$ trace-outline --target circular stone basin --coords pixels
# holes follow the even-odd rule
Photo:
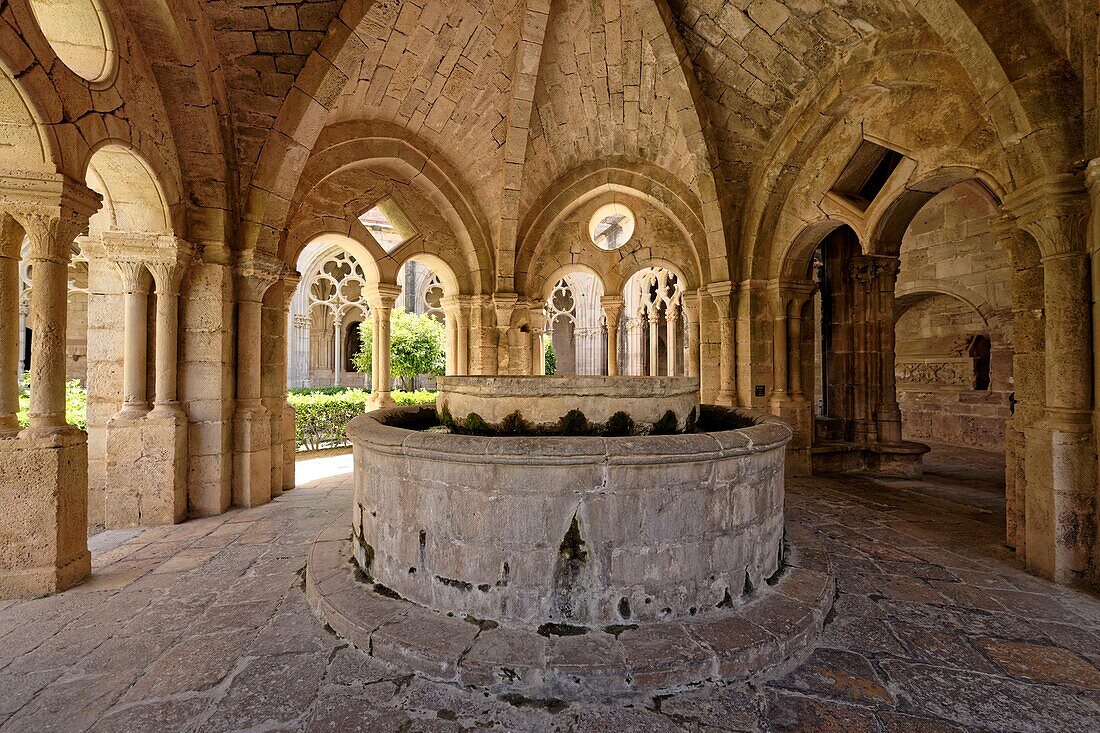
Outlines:
[[[575,627],[605,627],[694,616],[727,607],[747,590],[755,589],[780,569],[783,528],[784,448],[792,436],[788,425],[763,412],[702,406],[697,430],[710,432],[622,437],[510,437],[459,435],[441,431],[434,407],[386,408],[353,420],[348,429],[355,453],[354,557],[378,591],[447,613],[562,634]],[[754,423],[747,428],[722,429],[746,418]]]
[[[437,378],[438,409],[458,420],[466,420],[472,413],[489,425],[503,423],[508,416],[518,411],[532,425],[553,425],[572,410],[579,409],[590,423],[606,423],[617,413],[627,413],[638,425],[652,426],[659,423],[670,410],[676,418],[676,430],[684,430],[697,412],[699,405],[699,379],[686,377],[602,377],[598,376],[528,377],[450,377]]]

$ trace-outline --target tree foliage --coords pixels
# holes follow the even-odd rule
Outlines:
[[[557,363],[556,353],[552,343],[548,341],[546,344],[544,356],[545,364],[545,374],[548,376],[556,375]]]
[[[423,375],[435,376],[445,372],[445,326],[430,316],[411,313],[402,308],[392,310],[391,323],[391,374],[409,385],[416,376]],[[353,357],[355,368],[361,373],[371,373],[372,367],[373,323],[365,320],[360,326],[361,351]]]

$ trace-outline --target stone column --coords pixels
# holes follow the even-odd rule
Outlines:
[[[296,415],[293,408],[286,399],[286,391],[289,380],[290,362],[290,348],[283,350],[283,361],[281,365],[279,419],[281,429],[282,451],[281,492],[290,491],[296,484],[295,468],[296,462]],[[277,324],[283,334],[289,341],[291,307],[296,294],[301,277],[297,272],[291,272],[283,276],[283,307]],[[298,330],[296,326],[294,330],[296,335]]]
[[[125,401],[120,411],[107,423],[104,494],[104,523],[110,529],[171,524],[184,520],[187,513],[187,470],[188,424],[177,398],[178,324],[178,297],[183,268],[178,262],[115,260],[122,277],[126,320],[124,328],[125,351],[123,364]],[[155,329],[156,376],[153,411],[148,406],[147,302],[150,273],[157,293]],[[184,244],[179,251],[189,254],[190,250]],[[151,247],[146,256],[158,256]]]
[[[246,268],[239,269],[236,277],[237,321],[237,367],[233,504],[245,508],[266,504],[271,498],[270,416],[262,403],[261,371],[262,367],[262,299],[277,277],[273,267]]]
[[[619,376],[620,370],[618,348],[618,333],[624,305],[624,299],[620,296],[603,296],[600,301],[604,313],[606,324],[606,338],[607,370],[608,376]]]
[[[531,348],[529,371],[532,376],[545,376],[545,349],[543,337],[546,331],[546,318],[544,310],[531,308],[529,315],[529,321]]]
[[[769,307],[771,311],[772,327],[772,347],[773,384],[769,404],[770,411],[776,415],[781,415],[783,406],[788,400],[787,388],[788,376],[788,335],[787,330],[788,298],[778,282],[772,282]]]
[[[701,295],[697,292],[684,294],[684,312],[687,325],[687,341],[685,370],[686,376],[693,377],[700,376],[701,306]]]
[[[897,444],[902,442],[902,417],[897,395],[896,378],[896,340],[895,293],[900,264],[900,258],[882,258],[879,266],[875,283],[877,290],[875,303],[880,357],[881,361],[880,400],[875,412],[879,442]]]
[[[73,237],[68,236],[72,231],[62,227],[59,222],[52,221],[42,227],[29,229],[30,246],[29,258],[33,274],[30,311],[30,328],[33,334],[31,367],[30,426],[32,430],[48,430],[65,427],[66,351],[68,272]]]
[[[142,416],[149,411],[147,379],[148,367],[148,307],[150,274],[144,262],[136,261],[116,261],[115,265],[119,271],[123,287],[124,317],[123,396],[121,414],[131,417]]]
[[[342,376],[344,359],[343,348],[343,329],[344,313],[333,312],[333,365],[334,373],[333,382],[334,386],[342,386]]]
[[[666,311],[666,356],[667,364],[666,372],[667,376],[676,376],[677,368],[677,333],[679,326],[679,307],[675,305],[671,305]]]
[[[13,218],[0,211],[0,438],[13,435],[18,431],[17,413],[18,409],[20,360],[19,264],[23,230]]]
[[[780,415],[791,424],[794,436],[787,450],[786,472],[788,476],[809,476],[811,471],[811,451],[813,435],[813,409],[803,390],[802,311],[814,288],[811,282],[804,286],[790,288],[787,316],[787,356],[788,400],[782,407]]]
[[[1012,268],[1013,347],[1012,368],[1016,402],[1013,412],[1006,425],[1006,543],[1015,549],[1020,560],[1026,560],[1026,513],[1027,480],[1025,440],[1026,431],[1043,418],[1045,399],[1045,319],[1043,313],[1043,271],[1040,254],[1033,239],[1017,227],[1014,218],[1005,214],[994,223],[994,233],[1000,250],[1010,253]]]
[[[713,300],[719,318],[720,338],[719,392],[717,402],[722,405],[731,406],[735,405],[735,334],[732,307],[735,290],[733,284],[729,282],[711,284],[706,290]]]
[[[155,286],[156,301],[155,350],[156,374],[154,393],[154,412],[180,412],[178,397],[178,355],[179,333],[178,315],[179,311],[179,285],[185,269],[179,263],[154,263],[150,267]]]
[[[1034,238],[1042,255],[1045,323],[1046,406],[1043,421],[1025,430],[1027,483],[1026,512],[1026,562],[1028,569],[1066,584],[1088,583],[1089,563],[1096,539],[1096,449],[1092,426],[1092,343],[1090,262],[1086,244],[1088,202],[1078,176],[1068,174],[1042,179],[1016,191],[1006,198],[1006,206],[1016,217],[1020,226]]]
[[[659,313],[655,310],[651,310],[648,314],[648,361],[649,359],[648,372],[649,376],[659,376],[659,346],[658,325],[660,318]]]
[[[65,348],[68,270],[72,244],[100,203],[99,196],[80,184],[63,177],[44,174],[24,179],[0,181],[0,211],[6,211],[19,222],[29,239],[32,274],[30,323],[33,330],[31,374],[33,383],[30,429],[0,440],[0,506],[5,507],[5,519],[0,520],[0,599],[37,597],[69,588],[89,577],[91,566],[87,543],[88,454],[86,434],[65,424]],[[9,320],[14,313],[5,296],[2,317]],[[10,274],[10,264],[3,265]]]
[[[389,285],[377,285],[367,296],[373,319],[374,329],[372,367],[377,380],[372,384],[371,405],[375,410],[395,405],[392,396],[391,331],[391,312],[401,291],[400,287]]]

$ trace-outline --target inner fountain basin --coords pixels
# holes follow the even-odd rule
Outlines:
[[[354,447],[353,555],[361,571],[381,592],[442,612],[518,627],[554,629],[605,627],[698,616],[730,606],[734,600],[760,586],[782,566],[784,448],[791,438],[790,427],[767,413],[696,404],[697,381],[688,413],[696,410],[695,432],[667,435],[499,436],[438,433],[444,404],[454,405],[451,377],[442,381],[439,407],[401,407],[380,410],[355,419],[347,430]],[[518,411],[532,423],[551,424],[552,407],[537,413],[536,382],[549,393],[561,380],[491,377],[493,394],[461,384],[463,394],[474,394],[490,423]],[[580,402],[595,423],[606,413],[608,419],[638,397],[628,384],[615,384],[621,400],[603,391],[601,399]],[[641,381],[662,416],[668,409],[653,378],[618,378],[603,381]],[[687,380],[657,378],[677,394]],[[567,400],[560,404],[576,410],[577,401]]]

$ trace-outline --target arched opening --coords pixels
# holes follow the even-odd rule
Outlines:
[[[303,274],[291,301],[288,329],[288,388],[299,388],[354,386],[371,387],[370,375],[359,375],[355,368],[355,358],[362,346],[358,324],[369,322],[371,313],[367,294],[373,278],[364,267],[360,258],[336,242],[319,239],[303,249],[298,258],[297,270]]]
[[[623,289],[624,315],[620,329],[620,362],[623,374],[657,376],[675,376],[685,374],[687,340],[683,304],[683,277],[662,265],[640,269],[628,279]]]
[[[547,364],[546,373],[560,375],[604,375],[608,373],[607,335],[605,318],[601,301],[604,295],[602,281],[595,275],[582,269],[562,274],[556,281],[546,301],[546,331],[544,336],[548,345],[542,349]]]

